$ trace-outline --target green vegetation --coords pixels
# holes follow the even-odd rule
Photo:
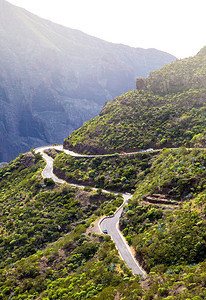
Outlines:
[[[138,278],[134,277],[125,265],[120,259],[113,243],[108,236],[91,237],[86,234],[86,225],[78,225],[71,234],[69,234],[44,250],[40,251],[26,259],[24,258],[14,264],[7,266],[0,274],[1,299],[9,299],[10,296],[14,299],[52,299],[95,299],[104,299],[105,295],[108,295],[107,299],[113,299],[116,294],[120,294],[122,299],[125,295],[130,297],[126,299],[139,299],[142,294],[142,289],[138,282]]]
[[[172,150],[166,149],[161,152],[160,155],[154,157],[151,167],[147,172],[142,174],[140,178],[140,183],[136,187],[137,192],[135,193],[141,197],[148,193],[161,193],[178,200],[186,200],[191,199],[195,197],[206,189],[206,151],[194,149],[192,150],[188,150],[184,148],[181,148],[176,150]]]
[[[83,158],[76,158],[62,153],[56,156],[54,163],[54,172],[60,177],[68,181],[102,188],[112,190],[133,192],[137,190],[136,194],[141,197],[147,194],[156,194],[161,193],[172,199],[179,200],[185,200],[193,198],[205,189],[206,185],[206,161],[205,151],[196,149],[188,150],[185,148],[180,148],[175,150],[166,149],[158,153],[154,152],[148,153],[140,153],[128,156],[117,155],[105,157],[98,157],[89,159]]]
[[[205,232],[206,226],[205,216],[206,210],[206,191],[198,195],[195,199],[188,201],[181,208],[172,208],[167,206],[155,205],[146,205],[142,202],[134,199],[130,202],[121,219],[120,224],[122,230],[128,241],[134,248],[138,259],[144,267],[149,273],[149,278],[146,282],[149,287],[144,293],[143,299],[188,299],[205,299],[206,295],[205,281],[206,279],[206,246],[205,242],[206,236]]]
[[[114,191],[120,191],[135,192],[135,186],[138,181],[138,177],[148,169],[151,164],[151,158],[156,154],[152,153],[142,154],[137,154],[129,156],[125,156],[117,155],[105,157],[98,157],[89,159],[83,158],[77,158],[64,154],[66,153],[62,153],[57,155],[54,161],[54,173],[67,181],[106,189]]]
[[[0,260],[0,299],[92,299],[95,295],[95,299],[105,299],[106,294],[108,299],[113,299],[117,295],[122,298],[135,299],[141,299],[142,289],[139,283],[139,279],[134,277],[131,272],[120,258],[114,244],[109,237],[92,233],[91,223],[99,216],[113,212],[121,205],[123,200],[121,196],[108,193],[104,194],[101,189],[93,192],[88,186],[84,190],[66,185],[58,186],[50,179],[43,180],[40,175],[45,164],[39,154],[30,153],[30,154],[21,155],[15,160],[0,170],[1,233],[0,244],[1,253]]]
[[[195,150],[187,150],[183,148],[177,150],[172,150],[166,149],[152,159],[152,164],[147,172],[142,174],[139,178],[139,182],[136,187],[136,194],[125,209],[120,221],[120,227],[128,242],[135,250],[137,258],[150,275],[146,286],[150,285],[148,289],[144,294],[143,299],[152,299],[155,297],[158,299],[205,299],[206,295],[205,281],[206,267],[206,223],[205,219],[206,213],[206,151]],[[164,195],[168,200],[175,199],[179,201],[179,206],[170,204],[165,205],[162,199]],[[156,194],[156,204],[148,203],[150,198]]]
[[[200,300],[206,297],[206,150],[200,148],[206,147],[206,112],[205,99],[206,95],[205,76],[205,48],[194,58],[179,61],[151,74],[146,81],[144,90],[130,92],[117,98],[113,102],[106,104],[99,116],[91,120],[65,140],[65,147],[88,153],[115,153],[109,156],[92,158],[76,158],[52,150],[48,152],[54,159],[54,172],[60,177],[72,183],[84,184],[86,188],[82,189],[65,184],[60,186],[51,179],[42,179],[41,174],[44,163],[40,155],[33,152],[21,155],[14,161],[0,169],[0,269],[0,299],[40,299],[44,300],[67,299],[100,299],[116,300],[135,299],[150,300],[154,299],[181,300]],[[117,191],[125,191],[135,193],[123,211],[120,221],[120,228],[143,268],[149,273],[146,279],[135,277],[120,258],[114,244],[108,235],[95,234],[95,227],[100,216],[113,214],[123,201],[122,196],[111,193],[103,193],[102,188]],[[150,147],[163,149],[157,152],[120,155],[114,152],[139,150]],[[91,186],[98,188],[93,192]],[[166,149],[173,146],[177,149]]]
[[[100,190],[93,192],[89,192],[65,185],[60,187],[56,186],[52,179],[41,179],[41,172],[44,164],[39,154],[34,154],[32,165],[28,168],[24,166],[28,160],[27,155],[22,155],[18,158],[0,170],[0,205],[1,213],[0,228],[1,232],[0,243],[0,267],[13,263],[23,257],[27,257],[51,242],[55,241],[66,233],[72,230],[76,224],[84,224],[88,218],[94,214],[94,218],[100,215],[109,214],[109,212],[114,211],[120,206],[123,200],[121,196],[116,196],[113,194],[105,194]]]
[[[146,214],[146,218],[151,222],[143,231],[134,238],[134,244],[137,255],[142,253],[149,269],[159,264],[163,264],[167,266],[179,264],[183,263],[184,265],[196,263],[206,260],[206,247],[205,243],[206,235],[205,231],[206,227],[206,223],[203,216],[199,216],[198,211],[191,211],[187,208],[183,208],[180,210],[176,210],[161,219],[161,221],[154,225],[152,221],[155,217],[159,217],[159,211],[149,209]]]
[[[187,265],[180,265],[172,267],[166,270],[164,266],[160,265],[153,269],[148,280],[145,285],[146,289],[144,293],[143,299],[148,300],[153,299],[182,300],[190,300],[188,299],[196,300],[200,300],[205,299],[206,295],[205,281],[206,279],[206,264],[204,261],[203,263]]]
[[[188,264],[197,263],[206,259],[206,249],[205,240],[206,236],[205,231],[206,223],[204,219],[206,213],[199,214],[197,210],[191,210],[189,204],[180,209],[176,209],[170,212],[164,208],[156,207],[152,205],[142,205],[134,201],[129,204],[128,208],[121,220],[121,225],[123,232],[126,236],[129,243],[132,243],[136,251],[138,257],[142,257],[146,270],[151,270],[151,268],[160,264],[164,265],[166,270],[168,266],[171,266],[181,264]]]
[[[154,157],[150,169],[140,177],[140,181],[136,187],[136,192],[125,211],[121,219],[121,227],[129,243],[133,245],[137,253],[137,257],[141,258],[146,269],[151,271],[151,268],[160,264],[166,267],[181,264],[189,264],[201,262],[206,259],[206,246],[205,242],[206,236],[205,232],[206,226],[205,218],[206,212],[206,151],[198,150],[188,150],[181,148],[178,150],[165,150],[157,156]],[[163,194],[168,200],[175,199],[179,201],[180,206],[164,205]],[[157,195],[155,205],[147,204],[152,195]]]
[[[131,152],[149,148],[177,147],[184,146],[188,147],[192,146],[205,147],[206,143],[206,133],[205,129],[206,117],[206,108],[205,104],[206,90],[189,90],[183,93],[167,95],[163,97],[147,91],[135,91],[133,90],[117,98],[113,101],[105,105],[99,116],[87,122],[79,129],[73,132],[64,142],[64,147],[79,152],[94,154],[99,153]]]
[[[182,147],[178,150],[164,150],[159,153],[148,153],[126,156],[116,155],[99,159],[75,159],[61,153],[56,156],[56,163],[65,171],[67,167],[83,172],[82,165],[90,172],[100,172],[102,177],[107,175],[109,164],[112,164],[112,174],[118,176],[119,168],[123,168],[123,172],[129,171],[132,165],[135,169],[135,195],[123,212],[120,223],[120,227],[129,244],[132,245],[141,264],[149,273],[148,278],[144,281],[135,278],[118,255],[114,245],[109,236],[97,235],[92,231],[92,223],[99,216],[113,212],[122,202],[122,198],[113,194],[104,194],[100,188],[94,193],[89,186],[83,190],[66,185],[59,186],[50,180],[43,180],[40,175],[44,164],[39,154],[34,155],[32,164],[28,155],[23,155],[0,170],[1,204],[2,213],[1,224],[1,251],[4,255],[1,258],[0,287],[0,299],[65,299],[164,299],[204,299],[206,295],[205,283],[206,277],[205,215],[206,211],[206,186],[205,182],[206,168],[206,152],[202,150],[187,150]],[[180,205],[163,205],[159,198],[156,204],[150,204],[148,198],[156,193],[164,195],[168,200],[175,199]],[[132,188],[134,178],[128,181]]]
[[[206,132],[205,128],[206,118],[206,82],[205,78],[206,72],[206,46],[194,57],[182,60],[178,60],[164,67],[157,71],[151,72],[149,76],[145,81],[145,87],[141,90],[131,91],[114,99],[114,100],[106,104],[100,113],[99,116],[87,122],[79,129],[73,132],[64,142],[64,147],[78,152],[95,154],[98,153],[112,153],[124,151],[125,152],[149,148],[177,147],[184,146],[188,147],[193,146],[202,147],[206,147]]]
[[[129,156],[119,155],[87,159],[71,157],[62,153],[56,156],[54,165],[58,173],[68,180],[84,183],[95,185],[100,185],[100,178],[113,178],[109,181],[101,180],[101,187],[106,188],[110,187],[127,191],[136,190],[134,197],[124,211],[120,221],[120,227],[128,242],[134,248],[137,257],[144,269],[150,272],[149,279],[145,281],[151,286],[143,294],[143,299],[164,298],[175,299],[203,299],[206,295],[205,287],[206,257],[206,223],[205,219],[206,213],[206,151],[197,149],[187,149],[183,147],[175,150],[165,149],[157,153],[141,153]],[[118,181],[124,173],[126,180]],[[155,199],[155,204],[150,203],[150,198]],[[116,179],[118,184],[112,185]],[[168,203],[164,204],[166,199]]]

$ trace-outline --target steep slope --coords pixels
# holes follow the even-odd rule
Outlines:
[[[115,155],[111,157],[112,165],[117,171],[119,167],[127,169],[134,162],[140,162],[142,168],[137,168],[137,192],[126,208],[121,218],[121,228],[128,241],[136,251],[138,259],[150,272],[144,282],[133,276],[131,272],[120,258],[114,244],[108,235],[95,235],[93,229],[92,222],[99,217],[117,208],[122,202],[121,195],[105,194],[100,189],[93,193],[89,187],[81,189],[67,185],[60,186],[51,180],[42,178],[41,174],[44,163],[40,155],[30,152],[20,156],[0,170],[1,235],[0,240],[1,253],[0,258],[0,299],[37,299],[107,299],[111,300],[136,299],[162,299],[166,297],[176,300],[183,299],[204,299],[206,295],[205,289],[206,253],[205,188],[206,152],[202,150],[187,150],[182,148],[178,150],[165,150],[155,154],[147,153],[139,154],[128,157]],[[157,188],[162,192],[166,190],[176,192],[165,194],[169,198],[175,196],[180,204],[176,203],[165,204],[161,198],[154,204],[149,203],[149,193],[157,197],[164,196],[155,194]],[[99,167],[99,171],[108,172],[96,159],[90,165],[89,169]],[[77,158],[75,165],[77,171],[85,162]],[[108,157],[100,159],[102,164],[107,163]],[[132,179],[134,173],[128,172],[128,180]],[[58,158],[65,160],[61,153]]]
[[[154,148],[189,146],[206,147],[206,133],[205,129],[206,119],[206,52],[204,47],[195,57],[174,62],[162,68],[158,71],[153,71],[144,82],[143,89],[131,91],[114,99],[113,101],[106,104],[100,113],[99,116],[87,122],[78,130],[73,132],[64,142],[64,147],[82,152],[91,153],[113,153],[121,151],[131,151],[143,149],[151,147]]]
[[[33,147],[54,142],[61,142],[66,135],[82,125],[84,121],[96,115],[100,110],[105,102],[120,94],[129,90],[134,86],[135,76],[147,76],[150,71],[158,68],[174,60],[173,56],[154,49],[137,49],[121,45],[112,44],[85,34],[77,30],[69,29],[38,17],[22,9],[12,5],[4,0],[0,0],[0,37],[1,41],[0,54],[0,161],[8,161],[20,152],[24,152]]]
[[[31,152],[21,155],[13,161],[0,169],[0,179],[1,221],[0,219],[1,233],[0,246],[2,250],[0,256],[0,269],[9,263],[13,263],[23,257],[27,257],[46,245],[50,242],[56,241],[57,239],[73,229],[79,223],[85,224],[86,219],[99,209],[99,213],[104,213],[104,209],[107,210],[108,199],[113,201],[108,204],[115,210],[122,202],[122,197],[118,198],[113,194],[102,194],[97,191],[89,193],[70,186],[63,185],[61,188],[56,185],[52,179],[42,179],[41,174],[44,163],[40,155]]]
[[[205,89],[206,87],[206,46],[198,52],[196,56],[181,60],[179,60],[174,63],[161,68],[160,70],[150,73],[146,81],[146,85],[147,89],[154,91],[156,93],[164,95],[169,93],[173,93],[182,92],[189,89]]]
[[[60,299],[89,299],[96,295],[104,298],[105,294],[120,294],[122,299],[131,293],[142,294],[142,288],[131,272],[120,258],[116,249],[109,236],[101,236],[91,235],[92,229],[88,229],[89,225],[100,215],[104,215],[109,208],[115,210],[122,202],[121,196],[112,194],[105,194],[100,191],[94,192],[72,187],[68,185],[58,186],[51,180],[42,178],[41,174],[44,163],[40,155],[30,152],[20,156],[0,170],[0,201],[1,213],[0,228],[1,232],[0,243],[0,299],[38,298],[42,300],[46,297]],[[78,280],[78,284],[73,285]]]

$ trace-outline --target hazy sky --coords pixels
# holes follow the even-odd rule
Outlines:
[[[180,58],[183,58],[195,55],[202,47],[206,45],[206,35],[205,31],[206,27],[206,0],[8,0],[9,2],[22,7],[42,17],[71,28],[79,29],[84,32],[111,42],[125,44],[135,47],[150,48],[154,48],[168,52]]]

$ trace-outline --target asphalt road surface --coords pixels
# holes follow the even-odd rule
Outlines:
[[[119,225],[118,227],[119,222],[123,209],[123,204],[122,207],[115,213],[113,217],[107,217],[102,219],[99,224],[100,226],[102,233],[105,228],[109,234],[116,245],[121,257],[132,270],[133,274],[136,274],[144,276],[146,275],[145,273],[140,267],[134,257],[125,239],[119,230]],[[126,204],[127,200],[132,197],[124,194],[123,196],[125,201],[124,204]]]

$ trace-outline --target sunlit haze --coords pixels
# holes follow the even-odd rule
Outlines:
[[[195,55],[206,43],[205,31],[206,25],[205,11],[206,5],[205,0],[126,0],[55,0],[9,0],[10,3],[22,7],[39,16],[71,28],[77,29],[110,42],[125,44],[133,47],[150,48],[155,48],[172,54],[179,58],[183,58]]]

